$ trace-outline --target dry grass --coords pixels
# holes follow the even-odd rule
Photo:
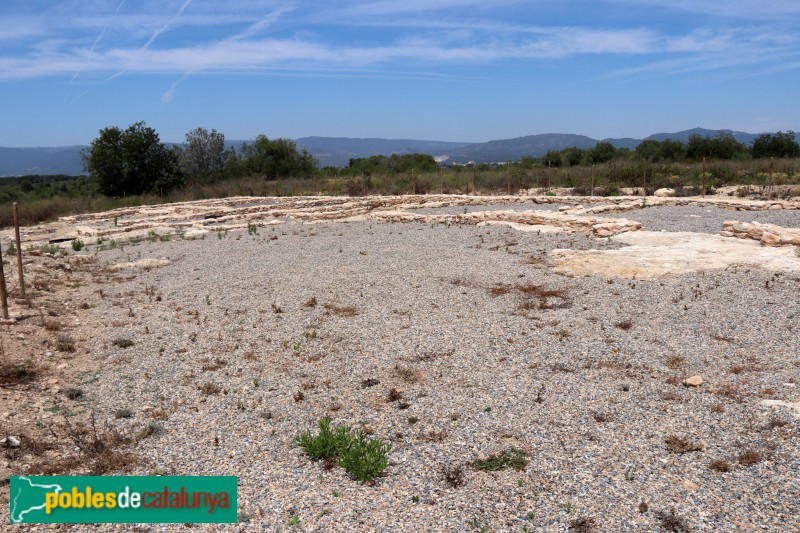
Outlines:
[[[206,382],[198,388],[204,394],[209,395],[218,394],[223,390],[220,386],[215,383],[210,382]]]
[[[660,521],[662,528],[666,531],[672,533],[690,533],[691,529],[685,520],[674,513],[676,512],[672,509],[668,512],[664,511],[656,513],[656,515]]]
[[[626,331],[631,329],[633,325],[633,323],[630,319],[626,319],[624,320],[619,322],[615,324],[615,327]]]
[[[767,459],[768,459],[768,454],[764,452],[758,450],[752,449],[748,449],[737,456],[737,460],[740,465],[748,467],[748,466],[752,466]]]
[[[75,342],[73,338],[66,334],[59,334],[56,339],[55,347],[58,351],[63,352],[75,352]]]
[[[680,370],[683,366],[684,362],[684,358],[680,355],[676,354],[671,354],[665,358],[665,363],[668,368],[675,371]]]
[[[345,317],[353,317],[359,314],[358,310],[352,306],[338,306],[331,304],[325,304],[324,306],[326,310],[330,313],[338,316]]]
[[[710,469],[719,472],[728,472],[732,469],[732,465],[728,461],[720,459],[718,459],[710,462],[708,466]]]
[[[466,484],[464,468],[460,465],[456,465],[454,466],[446,466],[442,467],[442,475],[445,482],[450,488],[458,488]]]
[[[215,371],[220,369],[227,365],[227,361],[223,359],[219,358],[214,359],[206,358],[202,360],[203,364],[201,367],[201,371],[205,372],[208,371]]]
[[[665,441],[668,451],[677,454],[681,454],[698,451],[702,451],[704,447],[701,443],[682,437],[675,435],[670,435],[665,438]]]
[[[403,381],[410,384],[419,382],[422,378],[423,374],[420,370],[409,367],[402,367],[396,366],[392,373]]]

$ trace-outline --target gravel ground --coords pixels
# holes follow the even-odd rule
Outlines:
[[[455,214],[488,211],[510,210],[515,211],[533,210],[542,211],[556,211],[564,204],[552,204],[548,203],[536,204],[530,203],[528,204],[504,204],[484,205],[462,206],[457,206],[437,208],[424,208],[414,209],[412,212],[416,214]]]
[[[732,211],[710,207],[690,206],[655,206],[637,210],[618,213],[603,213],[595,216],[611,218],[626,218],[640,222],[643,230],[656,231],[685,231],[714,234],[719,234],[724,221],[735,220],[742,222],[757,222],[774,224],[785,227],[800,228],[800,210],[746,211]]]
[[[585,235],[529,234],[507,228],[362,222],[262,227],[255,236],[242,231],[192,241],[148,242],[98,253],[97,262],[108,264],[150,257],[168,257],[173,264],[121,278],[96,295],[93,352],[103,366],[96,380],[84,388],[104,420],[132,434],[155,422],[162,430],[135,445],[144,462],[137,474],[239,475],[240,524],[218,530],[289,530],[295,516],[301,530],[448,531],[561,531],[593,523],[596,531],[655,531],[671,522],[692,531],[787,531],[800,529],[800,422],[789,408],[758,406],[760,399],[798,400],[800,375],[800,275],[732,268],[647,282],[563,277],[547,269],[545,255],[553,248],[587,249],[620,246]],[[374,486],[358,484],[339,469],[326,471],[291,445],[295,436],[327,415],[392,444],[389,468]],[[646,229],[719,232],[722,220],[742,215],[689,207],[647,209],[621,215],[644,223]],[[526,451],[529,461],[523,470],[480,471],[471,462],[511,448]],[[746,213],[762,222],[798,221],[798,212]],[[666,441],[673,436],[688,439],[702,450],[673,453]],[[532,284],[563,293],[547,298],[528,297],[521,289]],[[463,485],[453,486],[444,480],[443,468],[463,469]],[[680,381],[698,373],[706,381],[701,387],[684,387]],[[731,471],[721,472],[708,467],[713,460],[727,461]],[[134,412],[132,419],[116,419],[112,414],[123,407]],[[201,385],[219,385],[219,394],[203,394]],[[128,349],[112,345],[114,338],[134,341]],[[401,391],[401,400],[387,400],[391,388]]]

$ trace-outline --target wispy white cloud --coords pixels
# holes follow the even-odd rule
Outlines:
[[[755,3],[743,0],[729,0],[723,4],[698,0],[637,0],[637,5],[649,8],[721,16],[728,22],[716,25],[707,16],[695,25],[686,22],[670,28],[640,18],[638,25],[547,24],[538,15],[540,6],[558,10],[562,5],[554,0],[532,3],[519,0],[407,0],[403,2],[352,0],[337,2],[286,0],[230,0],[224,3],[187,0],[145,0],[134,3],[116,0],[98,0],[85,8],[86,3],[74,0],[60,4],[60,9],[33,17],[10,13],[21,23],[0,36],[0,80],[81,74],[106,82],[126,73],[169,73],[180,77],[163,93],[163,102],[172,101],[181,83],[197,73],[244,72],[316,72],[331,76],[336,69],[348,76],[354,70],[394,72],[482,64],[505,60],[526,62],[596,55],[631,58],[632,66],[612,73],[614,77],[662,76],[759,64],[761,70],[784,68],[782,62],[795,63],[800,55],[800,33],[791,20],[800,13],[800,1],[776,0]],[[591,3],[611,10],[635,3],[631,0],[605,0]],[[748,17],[757,10],[760,14],[756,20],[783,19],[781,24],[754,26]],[[569,2],[573,9],[589,2],[577,0]]]

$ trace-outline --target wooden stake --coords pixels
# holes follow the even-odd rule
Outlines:
[[[591,188],[590,197],[593,197],[594,195],[595,172],[595,164],[592,164],[591,177]]]
[[[701,193],[703,198],[705,198],[706,194],[706,159],[704,156],[703,161],[702,170],[701,181],[701,185],[702,189]]]
[[[17,202],[13,202],[13,220],[15,228],[15,236],[17,252],[17,257],[18,275],[21,297],[23,300],[26,296],[26,291],[24,279],[22,256],[22,249],[20,235],[18,212],[18,206]]]
[[[7,300],[7,293],[2,257],[2,247],[0,242],[0,305],[2,308],[2,315],[3,319],[9,319],[8,307]]]

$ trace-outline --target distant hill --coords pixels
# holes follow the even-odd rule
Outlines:
[[[375,155],[383,155],[417,153],[425,153],[435,155],[448,153],[469,146],[469,143],[400,139],[364,138],[324,137],[305,137],[295,140],[298,145],[306,148],[315,155],[321,166],[347,166],[350,158],[363,158]]]
[[[571,147],[585,149],[594,147],[600,141],[583,135],[550,133],[477,143],[452,142],[402,139],[324,137],[306,137],[295,140],[298,146],[307,148],[318,160],[321,166],[346,166],[350,158],[361,158],[378,155],[417,153],[427,153],[446,163],[451,163],[515,161],[527,156],[541,157],[549,150],[560,150]],[[51,148],[0,148],[0,176],[17,176],[34,174],[49,175],[57,174],[76,175],[84,174],[80,153],[83,145]],[[658,133],[645,138],[660,141],[671,139],[687,142],[691,135],[714,136],[720,133],[731,133],[739,142],[750,144],[759,135],[738,131],[696,128],[673,133]],[[631,138],[603,139],[618,148],[635,149],[642,140]],[[244,141],[228,141],[227,145],[238,149]],[[796,135],[800,142],[800,134]]]
[[[753,134],[725,129],[719,130],[711,130],[697,127],[693,129],[672,133],[658,133],[647,137],[643,140],[655,140],[660,142],[669,139],[686,143],[692,135],[699,135],[703,137],[712,137],[721,133],[730,134],[739,142],[744,144],[749,145],[758,137],[758,134]]]
[[[0,176],[14,176],[39,174],[44,175],[62,174],[71,175],[80,175],[84,173],[80,152],[83,146],[69,146],[67,147],[41,148],[0,148]]]

